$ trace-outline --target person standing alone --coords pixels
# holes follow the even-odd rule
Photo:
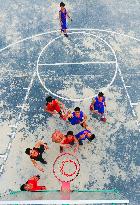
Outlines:
[[[67,30],[67,20],[66,22],[67,18],[68,17],[72,22],[72,20],[69,15],[67,11],[66,10],[65,5],[62,1],[60,4],[60,8],[61,8],[59,12],[59,18],[60,22],[61,32],[64,32],[64,36],[67,37],[68,37]]]

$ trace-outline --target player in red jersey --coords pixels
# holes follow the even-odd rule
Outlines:
[[[32,192],[33,191],[46,190],[46,187],[44,186],[38,186],[38,182],[40,178],[40,176],[38,175],[36,176],[34,176],[30,178],[27,182],[20,187],[20,190],[23,191],[31,191]]]
[[[54,99],[50,96],[49,95],[46,99],[45,109],[44,107],[45,112],[48,112],[52,114],[57,114],[58,113],[63,120],[66,120],[63,113],[64,113],[64,104],[59,101],[56,99]]]
[[[75,143],[77,145],[75,149],[74,148],[74,153],[76,153],[77,152],[79,147],[79,143],[77,139],[74,135],[72,131],[68,131],[66,135],[65,134],[61,142],[60,143],[60,152],[63,152],[63,147],[66,148],[64,147],[69,148],[71,145],[72,147]]]
[[[63,152],[63,148],[69,148],[75,144],[76,144],[76,146],[74,150],[74,153],[76,153],[79,147],[79,143],[77,139],[74,135],[72,131],[68,131],[66,135],[65,135],[58,130],[56,130],[52,135],[52,141],[56,143],[60,143],[60,152]]]

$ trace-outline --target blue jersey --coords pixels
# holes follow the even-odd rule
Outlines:
[[[94,110],[98,110],[99,113],[103,114],[104,112],[104,107],[105,97],[103,97],[102,102],[99,102],[98,97],[95,97]]]
[[[90,133],[92,132],[88,130],[84,130],[75,135],[75,136],[78,140],[82,134],[83,135],[85,131],[89,133]],[[85,135],[85,137],[79,140],[85,140],[87,138],[88,140],[89,137]]]
[[[99,108],[104,107],[105,97],[103,97],[102,102],[99,102],[98,97],[95,97],[95,101],[94,106],[101,107]]]
[[[75,114],[75,112],[72,113],[73,117],[68,120],[70,121],[72,125],[78,124],[83,121],[84,117],[84,113],[81,111],[80,110],[80,115],[78,118]]]
[[[66,21],[66,17],[67,13],[66,8],[63,13],[61,10],[59,11],[61,18],[62,26],[61,24],[62,30],[67,29]]]

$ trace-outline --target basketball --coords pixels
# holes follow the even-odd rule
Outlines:
[[[60,132],[62,131],[56,130],[52,135],[52,142],[59,143],[62,141],[64,135]]]

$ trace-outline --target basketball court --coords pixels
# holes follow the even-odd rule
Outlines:
[[[28,33],[32,35],[25,35],[21,38],[17,38],[10,42],[1,40],[0,54],[1,80],[1,117],[0,173],[1,183],[0,191],[1,195],[1,204],[8,204],[10,199],[14,203],[27,204],[31,201],[35,204],[103,204],[127,204],[129,203],[135,205],[139,204],[138,177],[139,164],[138,151],[140,124],[140,61],[139,57],[140,53],[140,36],[136,31],[127,31],[121,30],[119,26],[115,30],[113,27],[106,29],[98,24],[100,22],[89,23],[88,28],[75,21],[70,26],[68,39],[64,37],[59,30],[52,26],[53,29],[45,29]],[[54,168],[56,160],[59,160],[59,146],[51,141],[51,134],[57,129],[65,133],[70,130],[76,133],[82,130],[80,126],[72,126],[59,118],[44,112],[45,99],[47,95],[51,95],[64,103],[66,107],[72,111],[78,105],[88,116],[88,123],[96,137],[92,142],[84,141],[84,145],[80,146],[79,150],[74,159],[67,156],[60,164],[60,168]],[[44,156],[48,163],[44,166],[45,173],[39,172],[32,164],[29,158],[25,153],[26,147],[33,147],[36,141],[41,139],[48,143],[49,149]],[[104,92],[107,100],[107,105],[106,112],[107,122],[104,123],[93,117],[89,109],[92,98],[97,95],[99,91]],[[24,183],[32,176],[37,174],[41,175],[41,181],[47,188],[46,192],[31,193],[19,192],[20,185]],[[71,192],[69,196],[61,197],[62,182],[68,182],[67,178],[72,177],[69,184]],[[82,15],[82,10],[79,10],[79,15]],[[42,2],[42,8],[46,5]],[[84,20],[89,18],[84,16]],[[60,175],[64,175],[62,180]],[[140,3],[136,4],[140,7]],[[116,22],[120,21],[116,18]]]

